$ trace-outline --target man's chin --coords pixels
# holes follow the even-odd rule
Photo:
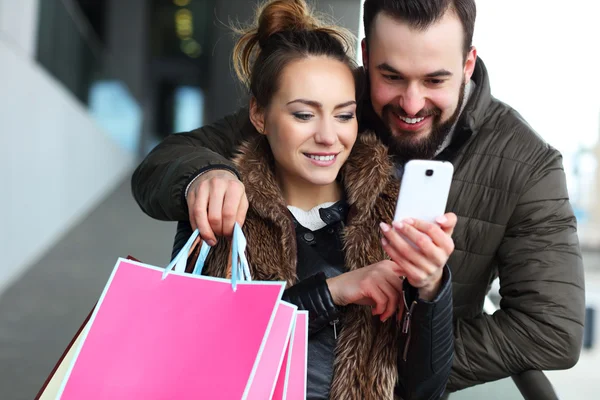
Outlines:
[[[408,159],[427,159],[433,157],[432,151],[429,147],[428,142],[430,132],[426,131],[422,132],[414,132],[392,131],[388,144],[390,152],[393,155]]]
[[[421,142],[426,140],[429,136],[431,131],[429,127],[416,131],[403,130],[396,127],[390,127],[389,131],[391,132],[392,139],[399,144],[412,145],[417,145]]]

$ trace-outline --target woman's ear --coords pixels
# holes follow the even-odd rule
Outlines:
[[[255,97],[250,98],[250,107],[249,111],[250,115],[250,119],[252,123],[256,129],[260,134],[265,134],[265,118],[264,111],[258,104]]]

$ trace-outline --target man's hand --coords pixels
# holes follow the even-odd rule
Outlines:
[[[384,223],[380,224],[384,237],[382,241],[384,249],[393,261],[399,265],[411,285],[419,289],[419,297],[425,300],[432,300],[437,294],[440,286],[444,267],[449,257],[454,250],[454,243],[451,236],[457,221],[457,216],[451,212],[437,219],[437,225],[423,221],[411,219],[393,223],[394,229]]]
[[[216,236],[232,236],[235,222],[243,225],[248,208],[248,202],[243,184],[234,174],[226,170],[216,169],[204,173],[193,182],[188,191],[187,200],[190,222],[193,229],[198,228],[201,237],[211,246],[217,243]]]
[[[335,305],[345,306],[349,304],[368,305],[373,307],[373,315],[380,315],[381,321],[385,321],[395,313],[403,304],[403,282],[401,278],[403,271],[394,261],[384,260],[377,263],[327,279],[327,283]]]

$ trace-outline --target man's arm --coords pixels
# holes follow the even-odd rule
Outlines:
[[[134,198],[145,213],[154,218],[164,220],[188,220],[188,207],[185,200],[185,190],[189,183],[199,174],[210,169],[216,168],[227,169],[236,174],[235,168],[230,160],[237,146],[245,139],[254,132],[253,128],[249,119],[247,108],[242,108],[237,112],[214,123],[190,132],[170,135],[151,151],[135,171],[132,178],[132,190]]]
[[[568,199],[565,178],[560,153],[550,148],[544,156],[543,164],[534,171],[508,224],[503,241],[497,253],[499,266],[501,309],[492,315],[483,315],[470,319],[458,319],[455,323],[455,356],[448,389],[454,391],[482,383],[496,380],[528,370],[545,370],[568,369],[577,363],[582,343],[585,301],[583,268],[576,229],[576,221]]]

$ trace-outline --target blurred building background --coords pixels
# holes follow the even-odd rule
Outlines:
[[[168,134],[194,129],[236,110],[247,100],[233,77],[229,62],[233,39],[228,25],[234,21],[246,22],[253,13],[255,1],[241,0],[0,0],[0,180],[1,184],[0,211],[0,399],[19,400],[32,399],[86,315],[94,305],[118,257],[130,255],[154,265],[167,265],[176,224],[152,220],[141,212],[131,197],[129,182],[132,171],[143,156]],[[600,25],[596,22],[600,6],[586,0],[559,1],[505,0],[498,2],[479,0],[475,43],[490,72],[493,94],[516,108],[541,135],[563,153],[572,198],[579,222],[585,254],[588,306],[600,308],[600,170],[596,167],[600,152],[600,82],[594,75],[600,68]],[[583,350],[580,363],[572,370],[547,373],[563,399],[597,399],[600,383],[594,373],[600,365],[599,336],[595,328],[595,345]],[[333,14],[337,22],[362,37],[361,0],[316,0],[317,9]],[[510,379],[453,394],[452,399],[517,399],[521,397]]]

